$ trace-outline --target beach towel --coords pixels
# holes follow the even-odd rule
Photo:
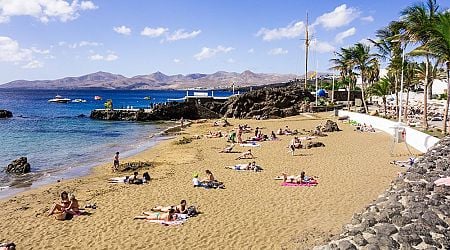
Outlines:
[[[436,184],[436,186],[442,186],[440,185],[450,186],[450,177],[445,177],[447,178],[441,178],[435,181],[434,184]]]
[[[303,183],[295,183],[285,182],[281,183],[281,186],[300,187],[304,186],[309,187],[318,185],[318,183],[316,180],[315,182]]]
[[[261,144],[253,143],[243,143],[239,145],[242,147],[259,147],[260,145]]]
[[[166,226],[170,226],[181,225],[190,217],[186,214],[181,214],[177,213],[176,216],[177,216],[177,220],[172,221],[154,220],[145,220],[148,222],[153,223],[157,223]]]
[[[116,177],[108,179],[108,182],[111,183],[125,183],[125,181],[126,177]]]

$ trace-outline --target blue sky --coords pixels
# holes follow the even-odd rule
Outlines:
[[[400,10],[417,1],[389,1],[385,0],[371,1],[295,1],[249,1],[186,1],[89,0],[0,0],[0,83],[21,79],[53,79],[69,76],[77,76],[99,71],[105,71],[130,76],[146,74],[158,71],[168,74],[211,73],[221,70],[240,72],[248,69],[255,72],[304,74],[304,24],[308,10],[314,40],[309,65],[314,68],[317,62],[320,71],[327,71],[333,51],[373,36],[375,31],[398,17]],[[444,1],[438,1],[440,5],[445,5]]]

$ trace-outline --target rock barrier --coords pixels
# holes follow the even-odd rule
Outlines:
[[[395,179],[387,190],[375,201],[367,206],[363,212],[354,215],[350,223],[344,226],[341,234],[326,245],[315,247],[316,250],[335,249],[450,249],[450,187],[445,185],[437,186],[434,182],[441,178],[450,176],[450,137],[446,137],[432,148],[401,176]]]
[[[13,115],[11,111],[5,110],[0,110],[0,118],[11,118]]]
[[[30,172],[31,170],[30,164],[27,161],[27,157],[20,157],[20,158],[13,161],[5,168],[5,172],[9,173],[20,174],[24,174]]]

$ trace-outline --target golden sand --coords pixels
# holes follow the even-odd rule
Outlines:
[[[184,136],[201,135],[218,129],[209,123],[194,124],[175,139],[167,140],[150,149],[123,161],[146,160],[154,162],[156,166],[149,171],[153,179],[150,184],[140,185],[108,184],[107,179],[118,175],[111,173],[109,165],[96,167],[89,176],[60,182],[22,193],[0,202],[0,241],[14,241],[20,249],[190,249],[194,248],[207,249],[309,249],[341,231],[342,225],[350,221],[352,214],[361,210],[385,190],[401,169],[389,164],[391,160],[408,158],[406,148],[395,146],[396,157],[391,156],[392,138],[384,133],[357,133],[352,126],[338,122],[343,131],[331,133],[326,137],[315,139],[324,143],[325,147],[296,151],[297,156],[291,156],[287,147],[292,136],[282,136],[280,141],[263,142],[261,147],[253,149],[257,164],[265,169],[261,172],[240,172],[224,168],[223,166],[249,162],[246,160],[234,160],[239,154],[217,153],[227,145],[225,138],[208,139],[204,137],[185,145],[175,145],[174,142]],[[187,199],[188,203],[197,205],[202,213],[180,226],[167,226],[132,219],[136,216],[156,205],[178,204],[181,199]],[[87,209],[91,214],[76,217],[69,221],[58,221],[46,214],[53,201],[59,200],[59,192],[64,191],[75,192],[81,204],[96,202],[97,209]],[[264,134],[288,126],[293,129],[311,129],[328,118],[329,114],[323,114],[321,119],[299,116],[275,120],[228,120],[234,125],[246,123],[253,127],[263,127]],[[303,170],[308,175],[319,176],[319,185],[315,187],[283,187],[273,178],[283,172],[296,175]],[[225,183],[226,190],[210,190],[192,187],[192,174],[196,172],[204,177],[204,169],[210,169],[217,179]],[[247,148],[236,146],[235,151],[241,152]],[[252,134],[243,134],[246,138]]]

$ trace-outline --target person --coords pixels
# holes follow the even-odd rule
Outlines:
[[[151,179],[151,178],[148,172],[145,172],[143,175],[143,181],[144,183],[148,183]]]
[[[283,135],[284,134],[282,129],[280,128],[277,132],[278,135]]]
[[[138,178],[137,175],[138,177],[138,172],[134,172],[133,174],[134,175],[128,178],[128,183],[131,184],[142,184],[143,182],[143,180]]]
[[[227,166],[224,168],[235,170],[249,170],[251,165],[251,163],[247,164],[238,164],[234,166]]]
[[[274,131],[271,131],[270,141],[271,140],[277,140],[278,139]]]
[[[54,204],[50,210],[48,215],[50,216],[50,215],[54,214],[56,210],[60,213],[64,212],[66,208],[68,208],[70,204],[71,203],[69,199],[68,194],[66,191],[63,191],[60,195],[61,199],[61,203],[60,204],[54,203]]]
[[[70,202],[68,207],[66,209],[65,207],[65,212],[66,212],[73,215],[79,215],[80,213],[78,200],[76,199],[74,194],[73,193],[69,195],[69,200]]]
[[[231,144],[229,144],[231,145],[225,148],[221,151],[218,153],[228,153],[232,152],[233,149],[235,145],[234,143]]]
[[[187,214],[187,201],[183,199],[184,200],[181,200],[180,204],[176,206],[171,206],[165,207],[161,206],[157,206],[151,209],[151,211],[156,212],[169,212],[171,208],[175,210],[175,213],[186,214]]]
[[[251,149],[248,149],[248,151],[243,152],[240,156],[235,159],[237,160],[250,158],[253,159],[254,157],[254,156],[251,151]]]
[[[16,248],[16,247],[15,243],[0,243],[0,250],[15,250]]]
[[[203,181],[204,182],[209,183],[207,182],[212,182],[216,181],[216,180],[213,174],[210,170],[205,170],[205,172],[207,176]]]
[[[135,216],[134,219],[141,219],[152,220],[171,221],[175,221],[176,219],[175,209],[171,209],[167,212],[143,212],[144,216]]]
[[[199,175],[197,173],[193,175],[193,179],[192,180],[194,187],[204,187],[203,181],[202,183],[199,179]]]
[[[256,127],[255,129],[254,136],[257,137],[259,136],[259,127]]]
[[[242,137],[243,129],[241,125],[239,125],[238,128],[237,135],[238,143],[242,144],[243,142]]]
[[[113,168],[113,172],[115,172],[119,170],[119,152],[116,152],[115,154]]]
[[[236,142],[235,137],[236,139],[236,131],[232,131],[229,135],[227,142],[235,143]]]
[[[295,153],[295,148],[296,148],[295,146],[297,137],[294,137],[291,141],[289,146],[291,154],[292,154],[293,157]]]
[[[184,121],[183,117],[180,118],[181,130],[182,130],[184,126]]]
[[[301,175],[293,176],[289,176],[285,173],[282,173],[283,178],[283,182],[288,182],[301,184],[299,183],[309,183],[316,180],[311,176],[306,176],[304,171],[303,171],[299,174]]]

